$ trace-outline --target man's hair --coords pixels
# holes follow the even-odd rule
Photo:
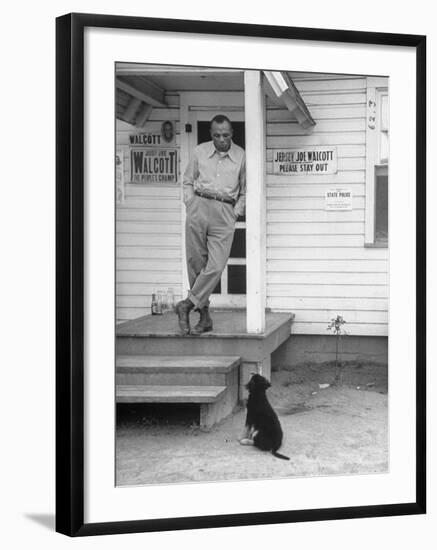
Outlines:
[[[215,121],[218,124],[222,124],[225,122],[227,122],[230,126],[232,129],[232,124],[230,120],[227,116],[219,114],[219,115],[214,116],[210,123],[210,128]]]

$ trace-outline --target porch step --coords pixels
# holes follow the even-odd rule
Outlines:
[[[182,371],[186,373],[190,372],[203,373],[215,372],[220,373],[225,373],[229,372],[240,363],[241,359],[237,356],[212,356],[200,355],[196,356],[136,355],[119,355],[116,360],[117,372],[144,372],[146,369],[148,373],[157,372],[177,373]]]
[[[154,386],[132,385],[118,385],[116,394],[117,402],[121,403],[125,402],[130,403],[134,402],[139,403],[216,403],[226,390],[226,386]]]
[[[246,328],[246,310],[219,310],[213,309],[211,313],[215,330],[198,336],[181,336],[177,316],[172,313],[160,315],[148,315],[121,323],[116,328],[116,345],[117,355],[146,356],[158,356],[162,355],[180,358],[196,356],[200,357],[241,357],[240,376],[240,399],[247,397],[245,386],[254,370],[269,378],[271,369],[271,354],[290,337],[293,314],[267,311],[265,331],[260,334],[248,334]],[[157,384],[192,385],[199,385],[199,374],[191,373],[185,378],[173,379],[168,382],[152,381]],[[201,385],[224,385],[217,373],[204,373],[206,378]],[[119,367],[117,377],[133,376],[132,371],[125,375],[120,374],[123,370]],[[151,383],[154,374],[150,373],[146,384]],[[193,314],[191,320],[193,324],[197,321],[197,316]],[[126,379],[119,382],[129,383]]]
[[[199,355],[195,356],[187,355],[178,356],[148,355],[118,355],[116,359],[116,403],[186,403],[199,404],[200,414],[200,426],[209,427],[231,413],[237,405],[239,392],[239,368],[241,361],[240,356],[217,356]]]
[[[226,386],[230,373],[240,365],[241,359],[237,356],[165,356],[133,355],[121,355],[116,358],[116,379],[118,384],[161,385],[194,386]]]

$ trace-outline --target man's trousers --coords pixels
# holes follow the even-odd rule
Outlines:
[[[198,310],[209,303],[209,297],[219,282],[223,271],[227,263],[231,249],[237,217],[231,204],[194,195],[187,203],[186,218],[186,246],[187,268],[190,287],[189,298]]]

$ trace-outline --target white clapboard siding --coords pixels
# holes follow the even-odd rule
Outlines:
[[[267,271],[277,273],[285,272],[302,273],[308,273],[315,272],[344,274],[349,273],[384,273],[386,276],[388,264],[386,260],[372,260],[318,259],[305,260],[289,259],[273,260],[269,259],[267,262]]]
[[[363,234],[363,226],[362,222],[350,223],[342,221],[334,221],[332,222],[321,223],[311,222],[290,222],[286,223],[278,222],[272,222],[267,224],[267,231],[269,235],[287,235],[291,236],[308,235],[358,235]]]
[[[276,204],[277,208],[273,209],[267,213],[267,222],[320,222],[329,223],[333,220],[332,212],[324,210],[295,210],[291,212],[285,209],[280,209],[280,205]],[[364,219],[364,209],[354,209],[349,211],[344,211],[342,218],[342,222],[362,222]]]
[[[119,208],[134,210],[139,209],[144,209],[160,211],[172,211],[176,209],[175,204],[181,200],[177,199],[153,197],[147,198],[143,196],[139,195],[131,195],[126,198],[123,204]],[[166,188],[164,185],[160,190],[164,192]],[[150,185],[147,185],[147,189],[151,189]],[[146,186],[141,185],[142,188]],[[140,184],[137,186],[140,187]]]
[[[290,212],[294,210],[304,210],[308,211],[325,209],[325,197],[323,193],[323,197],[319,196],[315,196],[301,197],[297,196],[293,197],[275,197],[269,200],[268,203],[272,210],[283,210],[288,209]],[[364,195],[356,196],[352,195],[352,208],[364,209]],[[334,211],[330,211],[332,221],[336,220]]]
[[[291,211],[296,210],[321,210],[325,208],[325,196],[321,197],[313,197],[294,197],[284,198],[276,197],[268,201],[268,204],[272,210],[283,210],[288,209],[290,212],[290,216],[292,217]],[[352,208],[358,208],[360,209],[364,208],[364,196],[352,196]],[[334,213],[331,217],[333,221],[337,220]]]
[[[315,106],[317,107],[326,106],[347,106],[364,105],[366,100],[366,92],[358,90],[356,93],[346,90],[342,91],[329,91],[325,92],[321,91],[307,92],[302,92],[301,96],[304,100],[306,104],[310,109]],[[277,109],[278,105],[277,101],[272,100],[267,96],[266,104],[268,109]]]
[[[180,235],[173,234],[157,236],[156,234],[137,234],[133,233],[119,234],[117,232],[116,241],[117,246],[137,246],[154,248],[158,250],[162,247],[167,247],[174,248],[180,246],[181,242]]]
[[[369,249],[364,247],[366,139],[366,82],[365,78],[317,74],[312,79],[310,74],[298,73],[294,81],[316,122],[316,126],[310,130],[303,130],[293,121],[286,109],[275,107],[268,102],[266,167],[267,171],[267,306],[276,311],[292,311],[295,315],[292,332],[296,334],[328,334],[326,328],[329,320],[339,314],[347,320],[346,330],[351,334],[387,336],[388,330],[388,249]],[[321,146],[336,146],[338,162],[337,174],[296,176],[273,174],[273,149]],[[326,211],[325,193],[330,187],[347,187],[352,193],[352,211]]]
[[[364,77],[360,75],[337,74],[327,73],[306,72],[298,71],[289,71],[288,73],[290,77],[295,83],[298,82],[307,80],[316,81],[321,80],[326,81],[347,79],[348,80],[361,79]]]
[[[150,312],[150,308],[151,304],[147,297],[145,301],[143,294],[133,295],[129,295],[119,294],[116,299],[116,303],[117,307],[136,308],[145,308],[143,307],[149,308],[148,314]],[[164,285],[158,290],[166,292],[166,288]]]
[[[156,222],[117,222],[117,231],[120,235],[125,233],[132,234],[134,233],[151,235],[149,234],[160,235],[166,234],[169,235],[180,235],[180,224],[176,219],[176,221],[164,223]]]
[[[128,246],[116,246],[116,255],[117,259],[121,259],[125,258],[132,259],[150,259],[165,260],[170,259],[177,260],[181,260],[181,249],[178,247],[172,247],[168,246],[166,247]]]
[[[116,206],[116,312],[117,322],[140,317],[150,313],[152,292],[172,290],[175,295],[180,295],[182,275],[181,208],[181,183],[159,185],[130,183],[130,134],[142,132],[159,132],[164,121],[171,120],[174,124],[176,134],[175,149],[180,150],[179,99],[178,94],[165,94],[167,108],[154,108],[143,128],[138,128],[117,120],[117,147],[121,147],[124,153],[125,195],[124,202]]]
[[[151,307],[149,303],[145,300],[145,305],[137,308],[117,307],[117,322],[126,321],[133,319],[136,319],[143,316],[151,313]]]
[[[157,186],[159,185],[154,186],[147,184],[138,184],[135,183],[131,184],[126,184],[126,197],[128,201],[131,198],[135,198],[146,197],[149,199],[158,199],[160,200],[170,198],[175,199],[179,199],[181,195],[180,188],[179,186]],[[130,206],[134,206],[133,204]]]
[[[352,323],[347,325],[347,329],[348,335],[357,336],[376,336],[387,337],[387,323],[379,324],[375,322],[370,323]],[[330,333],[326,328],[326,323],[322,322],[319,323],[311,322],[306,323],[295,320],[291,329],[292,334],[301,335],[311,334],[316,335],[322,335],[326,336]],[[333,342],[333,350],[335,350],[334,336],[332,334]]]
[[[353,196],[364,196],[365,191],[364,174],[361,173],[356,176],[356,182],[338,181],[337,174],[333,174],[330,180],[324,180],[324,184],[320,182],[317,176],[307,176],[307,183],[303,177],[299,178],[291,176],[286,176],[268,177],[268,182],[276,185],[269,185],[267,191],[268,200],[279,198],[298,198],[309,197],[313,198],[320,197],[325,197],[325,191],[330,187],[339,183],[343,186],[347,185],[353,187]]]
[[[281,284],[286,280],[287,284],[294,285],[308,285],[308,284],[332,286],[359,286],[363,285],[370,286],[385,286],[388,282],[388,273],[360,272],[306,272],[284,271],[268,271],[267,274],[270,285]]]
[[[116,279],[118,283],[143,283],[154,284],[157,282],[168,284],[179,284],[179,273],[175,271],[170,271],[166,272],[162,267],[160,270],[154,271],[149,270],[143,271],[131,271],[117,270]]]
[[[312,106],[311,110],[311,114],[315,120],[320,121],[330,119],[336,120],[339,119],[346,120],[344,119],[363,117],[365,116],[365,108],[364,104],[358,104],[354,105],[338,105],[334,106],[328,105]],[[278,107],[280,108],[271,108],[267,110],[267,123],[276,122],[284,122],[288,121],[291,122],[295,121],[294,115],[288,110]]]
[[[347,332],[348,326],[353,323],[359,323],[368,324],[375,323],[382,324],[388,322],[388,315],[387,311],[375,310],[377,311],[367,310],[363,311],[349,310],[345,318],[347,317],[346,323],[344,327]],[[295,310],[296,318],[301,323],[325,323],[325,329],[331,320],[337,316],[337,309],[313,310],[305,309],[303,310]]]
[[[339,93],[332,92],[328,93],[316,92],[313,93],[305,92],[301,94],[307,106],[310,110],[314,106],[331,105],[329,106],[342,105],[342,106],[349,105],[364,105],[366,100],[366,94],[363,92],[353,93],[347,92]]]
[[[335,312],[335,317],[340,309],[344,316],[349,321],[349,311],[358,314],[362,311],[380,311],[387,312],[385,298],[369,297],[363,298],[355,297],[351,298],[333,297],[324,296],[322,297],[272,297],[271,302],[275,305],[275,309],[288,311],[299,312],[298,317],[300,317],[300,312],[304,310],[321,311],[329,310],[331,312]]]
[[[155,282],[151,283],[147,282],[132,283],[132,282],[127,283],[116,281],[116,288],[117,296],[138,296],[145,297],[150,304],[150,299],[152,292],[157,291],[161,291],[165,292],[169,286],[166,282]],[[181,285],[172,285],[171,287],[175,291],[175,295],[180,294],[181,289]]]
[[[364,93],[366,85],[366,81],[364,77],[356,78],[351,78],[340,79],[336,78],[323,80],[315,79],[302,79],[295,83],[301,95],[308,93],[317,93],[339,94],[349,92],[352,94],[360,90]]]
[[[301,135],[292,135],[288,136],[280,135],[267,136],[267,148],[291,148],[307,146],[326,145],[361,144],[365,144],[365,131],[358,131],[356,132],[337,132],[313,133]]]
[[[159,121],[162,125],[162,122],[169,120],[169,121],[176,122],[179,126],[179,107],[173,107],[169,108],[154,108],[149,117],[148,121]]]
[[[324,184],[329,184],[328,186],[343,184],[347,185],[353,183],[365,183],[365,173],[364,169],[359,171],[340,171],[336,174],[322,175],[314,175],[313,177],[309,177],[309,175],[297,176],[288,176],[267,174],[267,180],[268,184],[276,184],[267,187],[267,196],[284,196],[287,192],[292,193],[295,186],[299,184],[303,184],[309,187]]]
[[[351,247],[341,246],[329,247],[298,248],[292,246],[285,248],[268,247],[267,255],[268,260],[308,260],[308,263],[316,261],[327,260],[348,260],[346,261],[360,260],[364,262],[379,261],[384,261],[388,264],[387,250],[382,248],[365,248],[361,246]]]
[[[275,298],[292,297],[303,298],[308,297],[312,298],[319,297],[323,299],[327,297],[350,298],[386,298],[387,294],[385,285],[363,285],[357,284],[353,285],[345,284],[336,285],[332,284],[291,284],[284,278],[282,283],[273,283],[267,285],[268,295]],[[341,315],[341,310],[337,312]]]
[[[312,247],[338,247],[341,241],[345,247],[364,246],[364,235],[346,235],[342,234],[334,235],[301,235],[297,236],[283,235],[271,235],[267,232],[267,247],[295,247],[293,248],[303,247],[307,248]]]
[[[318,135],[319,133],[346,132],[354,132],[365,131],[365,118],[349,118],[347,119],[336,119],[322,120],[318,121],[316,126],[312,130],[312,135]],[[280,136],[301,135],[308,134],[308,130],[304,128],[296,122],[279,122],[269,123],[267,125],[267,133],[271,136]]]
[[[151,259],[123,258],[117,258],[117,267],[119,271],[162,271],[160,270],[169,271],[177,271],[179,268],[179,263],[178,259],[168,258]]]
[[[325,198],[323,194],[323,198],[315,196],[313,197],[292,197],[286,198],[276,197],[269,200],[267,205],[273,210],[280,210],[289,209],[290,211],[295,210],[321,210],[325,208]],[[364,196],[352,196],[352,208],[364,209]],[[335,215],[331,211],[331,218],[334,222],[336,220]]]
[[[118,209],[116,213],[116,220],[126,222],[126,221],[135,222],[169,222],[173,223],[177,217],[177,210],[156,210],[145,208],[134,208],[132,209]]]

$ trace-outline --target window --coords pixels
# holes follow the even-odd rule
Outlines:
[[[388,241],[388,172],[387,167],[376,166],[375,171],[375,242],[382,244]]]
[[[388,168],[389,162],[389,111],[388,78],[368,78],[366,112],[366,211],[365,220],[366,224],[365,237],[365,246],[388,247],[388,188],[389,172]]]

